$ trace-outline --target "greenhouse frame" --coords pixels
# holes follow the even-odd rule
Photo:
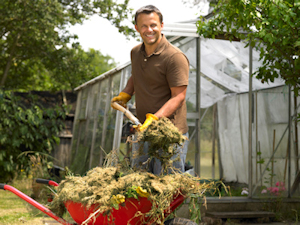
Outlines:
[[[299,109],[299,98],[294,97],[290,87],[286,86],[283,80],[279,78],[272,83],[263,83],[251,75],[260,67],[259,53],[241,41],[232,41],[217,39],[204,39],[197,34],[197,29],[194,23],[165,24],[162,32],[170,42],[182,50],[188,58],[190,65],[189,84],[186,96],[190,142],[188,155],[189,163],[193,168],[194,174],[201,177],[244,184],[248,191],[248,198],[263,197],[265,191],[280,184],[285,197],[289,197],[299,195],[298,190],[299,176],[298,132],[299,126],[296,119]],[[126,157],[130,145],[125,139],[129,135],[127,127],[129,121],[122,113],[111,108],[110,104],[111,98],[117,95],[125,86],[127,81],[131,74],[131,65],[129,61],[81,85],[74,90],[78,93],[73,131],[72,146],[72,163],[71,167],[76,173],[83,174],[90,169],[97,166],[102,166],[106,157],[112,150],[117,150],[119,157]],[[134,98],[129,101],[128,107],[134,112]],[[208,173],[203,172],[203,167],[210,168]],[[208,143],[209,147],[202,146]],[[209,115],[211,119],[205,119]]]

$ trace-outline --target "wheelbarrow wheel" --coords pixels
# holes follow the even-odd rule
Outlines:
[[[196,225],[198,224],[188,219],[184,218],[179,218],[175,217],[177,218],[170,219],[166,221],[165,221],[164,225]]]

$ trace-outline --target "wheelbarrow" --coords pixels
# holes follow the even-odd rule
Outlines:
[[[109,218],[105,215],[97,212],[97,205],[93,205],[89,208],[87,208],[80,203],[69,201],[64,203],[66,208],[73,219],[77,224],[81,224],[86,221],[88,221],[84,224],[93,225],[104,225],[108,224],[123,225],[131,224],[132,225],[147,224],[155,224],[155,221],[149,221],[149,219],[143,216],[143,214],[149,212],[153,204],[145,197],[140,197],[139,199],[131,198],[126,199],[125,204],[122,204],[118,210],[113,209],[111,213],[113,221],[109,220]],[[53,212],[44,206],[12,186],[6,184],[0,183],[0,189],[6,190],[10,191],[44,213],[51,217],[60,223],[66,225],[72,225],[72,224],[54,214]],[[165,218],[171,213],[180,205],[182,204],[185,198],[179,191],[174,197],[168,209],[164,211]],[[47,184],[53,186],[58,186],[58,183],[51,180],[41,179],[36,179],[37,183]],[[139,211],[142,212],[137,215],[135,213]],[[167,223],[170,224],[176,224],[174,223]],[[183,223],[186,224],[191,224],[189,223]],[[182,220],[186,219],[180,218]]]

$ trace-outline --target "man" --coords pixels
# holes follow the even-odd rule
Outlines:
[[[153,120],[157,120],[162,117],[168,117],[174,124],[184,135],[188,135],[188,128],[186,118],[186,108],[185,99],[188,82],[189,70],[189,62],[185,55],[177,48],[169,43],[165,37],[161,32],[163,27],[163,17],[160,11],[154,5],[148,5],[137,10],[135,17],[135,28],[139,33],[143,42],[132,49],[131,54],[132,75],[129,79],[126,86],[120,94],[112,99],[112,102],[117,102],[124,106],[131,98],[134,93],[135,95],[137,118],[144,124],[139,128],[140,132],[144,130],[149,126]],[[184,146],[179,146],[180,156],[181,160],[172,165],[184,172],[184,166],[188,143],[186,142]],[[148,171],[158,175],[161,171],[161,166],[159,160],[153,159],[149,166]],[[132,165],[136,166],[140,165],[148,159],[147,155],[133,158]],[[139,149],[139,143],[133,143],[133,153]],[[144,152],[147,154],[147,143],[144,144]]]

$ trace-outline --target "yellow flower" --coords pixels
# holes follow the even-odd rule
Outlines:
[[[136,191],[140,197],[148,197],[149,195],[149,194],[146,189],[141,188],[143,187],[138,186],[136,190]]]
[[[118,195],[113,195],[111,199],[112,204],[119,204],[125,202],[125,196],[120,194],[116,194]]]

